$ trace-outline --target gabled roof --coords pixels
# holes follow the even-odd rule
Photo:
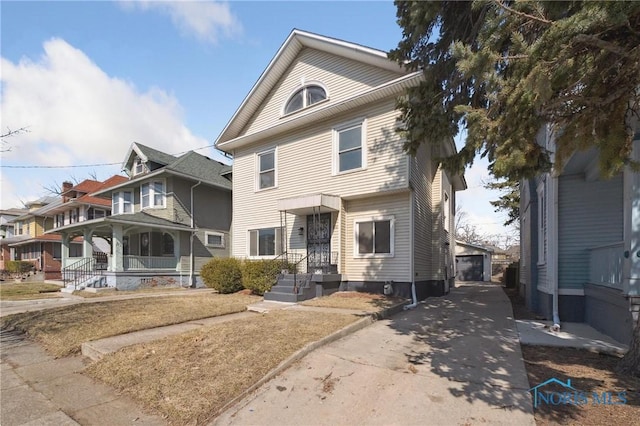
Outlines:
[[[151,148],[146,147],[148,150],[164,155],[162,162],[172,158],[172,160],[163,166],[151,172],[135,176],[129,179],[125,178],[118,180],[118,183],[105,187],[99,189],[90,195],[96,196],[108,193],[109,189],[116,189],[129,186],[133,183],[151,178],[164,173],[170,174],[182,177],[190,180],[196,182],[200,181],[206,184],[229,190],[233,187],[231,183],[226,177],[231,171],[231,166],[229,166],[192,151],[190,151],[178,157],[160,152]],[[136,148],[130,148],[129,155],[133,152],[137,152]],[[155,158],[161,158],[158,154]],[[132,146],[140,144],[134,143]]]
[[[85,180],[76,185],[72,187],[67,191],[63,192],[62,195],[64,195],[73,192],[89,193],[94,191],[98,189],[102,184],[98,181],[90,179],[85,179]]]
[[[219,136],[216,141],[216,145],[236,138],[296,58],[302,49],[311,48],[354,60],[404,75],[407,71],[389,59],[386,52],[357,44],[300,30],[294,29],[263,72]]]
[[[123,170],[130,170],[135,156],[139,157],[146,163],[155,163],[161,166],[165,166],[175,161],[176,157],[174,156],[144,145],[138,142],[133,142],[130,147],[125,157],[122,167]]]

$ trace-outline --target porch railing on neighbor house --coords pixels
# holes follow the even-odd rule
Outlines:
[[[158,269],[168,269],[175,270],[177,266],[177,259],[174,257],[150,256],[141,256],[125,255],[123,258],[123,270],[135,270]]]
[[[589,261],[589,282],[593,284],[601,285],[622,290],[622,275],[624,255],[623,242],[614,243],[593,247],[589,249],[590,254]]]
[[[62,270],[62,278],[64,283],[68,286],[72,286],[77,290],[79,285],[97,275],[102,275],[105,268],[101,268],[102,265],[98,263],[94,257],[90,257],[86,258],[72,258],[76,261],[67,264]]]

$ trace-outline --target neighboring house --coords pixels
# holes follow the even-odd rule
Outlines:
[[[454,257],[453,217],[455,209],[455,192],[466,188],[463,176],[449,174],[439,167],[429,146],[425,143],[414,158],[403,151],[403,141],[396,132],[397,122],[396,98],[423,78],[421,71],[409,72],[390,60],[384,52],[359,45],[294,29],[216,140],[216,147],[233,155],[233,256],[252,259],[287,259],[308,275],[304,283],[280,282],[266,298],[291,301],[315,296],[321,283],[324,288],[391,292],[410,297],[413,283],[418,299],[446,293],[454,280]],[[455,152],[453,141],[444,141],[442,154]],[[308,289],[309,282],[316,283],[316,291],[300,293],[300,285]]]
[[[635,322],[633,318],[640,308],[640,176],[629,169],[610,179],[600,179],[599,174],[599,157],[596,149],[574,153],[559,175],[545,174],[521,184],[521,219],[520,291],[524,295],[528,307],[560,325],[560,321],[584,322],[624,343],[629,343]],[[554,140],[551,132],[544,128],[538,135],[538,143],[553,152]],[[640,135],[636,133],[633,151],[634,159],[640,160]]]
[[[44,197],[26,204],[27,212],[15,218],[8,223],[14,226],[14,236],[2,239],[0,243],[3,260],[18,260],[27,261],[33,264],[36,271],[41,273],[41,279],[61,279],[61,237],[54,235],[48,235],[44,233],[53,227],[53,220],[45,215],[43,211],[50,206],[62,203],[57,197]],[[73,251],[77,251],[81,246],[73,241],[69,248]]]
[[[483,281],[490,282],[492,275],[492,261],[493,251],[491,248],[477,244],[468,243],[460,240],[456,240],[455,255],[456,269],[457,273],[456,278],[460,281]]]
[[[62,235],[63,247],[75,236],[82,236],[84,250],[79,257],[70,256],[63,250],[64,265],[71,271],[91,265],[89,269],[93,269],[91,249],[93,238],[100,237],[111,242],[111,251],[107,260],[108,265],[103,277],[108,286],[124,289],[152,286],[179,286],[188,283],[195,286],[202,265],[213,256],[227,256],[231,218],[231,168],[192,151],[177,157],[134,142],[125,156],[123,168],[130,178],[95,190],[89,195],[93,201],[101,198],[110,205],[111,215],[96,214],[95,203],[93,218],[82,222],[70,223],[57,227],[52,232]],[[89,204],[85,204],[87,215],[90,210]]]
[[[11,239],[15,236],[13,220],[29,211],[25,209],[11,208],[13,209],[0,210],[0,241],[7,238]],[[15,255],[15,251],[9,249],[8,245],[0,245],[0,271],[5,271],[5,260],[7,261],[14,260]]]

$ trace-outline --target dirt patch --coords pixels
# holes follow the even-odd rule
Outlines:
[[[327,296],[313,299],[302,302],[301,304],[307,306],[337,308],[359,310],[369,312],[377,312],[395,305],[406,301],[405,299],[394,297],[389,297],[379,294],[349,291],[337,292]]]
[[[129,299],[94,303],[88,303],[33,312],[22,313],[0,318],[1,329],[13,329],[21,331],[38,341],[53,355],[59,357],[80,353],[80,345],[84,342],[150,328],[244,311],[248,305],[261,299],[255,296],[235,295],[202,294],[197,296],[173,296]]]
[[[573,425],[640,425],[640,378],[621,376],[615,372],[615,367],[620,358],[579,349],[523,345],[521,348],[530,386],[532,388],[552,378],[566,383],[568,379],[575,390],[570,392],[572,402],[555,404],[539,401],[538,406],[533,408],[537,426],[562,424]],[[516,290],[504,288],[505,293],[511,298],[515,319],[541,319],[537,315],[527,310],[523,300],[519,297]],[[548,392],[565,393],[567,389],[558,384],[550,384],[543,389]]]
[[[240,395],[283,361],[307,344],[332,333],[357,320],[357,316],[312,312],[290,311],[275,311],[267,314],[216,325],[151,343],[123,349],[88,367],[87,374],[108,384],[129,395],[146,407],[164,415],[171,424],[205,424],[228,403]]]

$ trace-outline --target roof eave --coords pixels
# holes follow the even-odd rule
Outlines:
[[[255,133],[241,136],[218,144],[217,148],[223,151],[231,153],[235,149],[263,139],[319,120],[324,119],[374,101],[385,99],[400,94],[404,90],[424,78],[423,74],[420,70],[382,85],[376,87],[338,103],[330,104],[320,108],[303,112],[287,119],[279,124]]]

